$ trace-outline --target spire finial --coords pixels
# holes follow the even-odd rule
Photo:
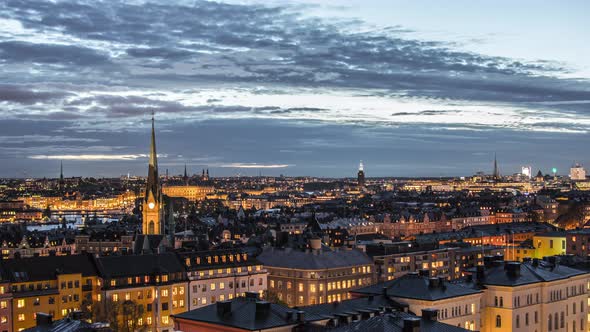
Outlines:
[[[364,165],[362,160],[360,160],[359,167],[359,171],[364,171]]]

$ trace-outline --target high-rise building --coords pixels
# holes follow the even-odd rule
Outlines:
[[[532,167],[530,166],[522,166],[521,169],[521,175],[528,179],[531,179],[532,177]]]
[[[359,168],[357,176],[357,182],[359,187],[364,187],[365,185],[365,179],[364,166],[362,160],[359,165]]]
[[[143,201],[142,216],[142,233],[145,235],[159,235],[164,234],[164,214],[163,197],[159,180],[157,158],[155,136],[155,131],[154,118],[152,113],[152,121],[151,144],[148,171],[148,178]]]
[[[582,181],[586,179],[586,172],[584,168],[579,163],[575,163],[570,169],[570,179],[574,181]]]

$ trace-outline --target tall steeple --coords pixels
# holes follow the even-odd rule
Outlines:
[[[63,191],[65,182],[64,180],[63,169],[63,161],[60,161],[60,175],[58,185],[60,191]]]
[[[500,178],[500,174],[498,166],[496,153],[494,153],[494,164],[493,175],[493,179],[497,180],[498,179]]]
[[[188,180],[187,167],[185,163],[184,168],[184,172],[183,179],[185,183],[186,186],[188,186],[189,182]]]
[[[161,189],[159,181],[157,158],[155,135],[155,125],[154,114],[152,111],[152,120],[151,141],[148,171],[148,176],[144,198],[142,228],[143,234],[163,234],[163,206]]]

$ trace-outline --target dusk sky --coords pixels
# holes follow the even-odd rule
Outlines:
[[[2,0],[0,6],[0,177],[57,177],[62,159],[66,176],[95,176],[146,175],[151,111],[155,110],[160,172],[181,173],[186,163],[192,173],[208,167],[212,176],[247,175],[354,177],[360,160],[364,160],[366,176],[456,176],[491,171],[495,152],[503,175],[518,172],[522,164],[547,172],[554,166],[564,175],[575,161],[590,169],[590,45],[588,41],[590,1],[447,1],[409,1],[375,0],[245,1],[74,2],[70,1]]]

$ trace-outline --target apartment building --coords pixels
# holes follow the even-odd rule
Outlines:
[[[545,260],[534,259],[523,262],[514,262],[494,261],[483,266],[478,267],[474,276],[474,283],[485,286],[483,301],[482,326],[481,331],[586,331],[588,315],[588,283],[590,276],[587,272],[560,265],[556,257],[549,257]]]
[[[230,300],[242,296],[249,292],[254,292],[262,296],[267,287],[267,271],[260,261],[250,257],[246,252],[235,249],[221,250],[180,253],[178,255],[186,270],[188,279],[189,311],[198,308],[220,301]]]
[[[311,239],[310,244],[311,249],[305,250],[267,248],[257,257],[268,271],[268,294],[289,306],[300,306],[336,302],[350,298],[349,291],[354,289],[373,284],[376,280],[373,262],[367,255],[358,250],[333,250],[322,248],[319,239]]]
[[[71,313],[82,309],[82,306],[98,298],[98,287],[100,283],[97,270],[91,258],[86,255],[73,255],[71,256],[53,256],[22,258],[2,260],[0,266],[5,294],[9,292],[11,296],[11,304],[4,296],[0,301],[0,311],[3,315],[0,319],[0,323],[6,321],[12,321],[9,331],[20,331],[35,326],[37,312],[47,312],[57,319],[65,318]],[[7,311],[1,311],[7,309],[11,317],[4,316]]]
[[[96,304],[102,306],[106,312],[114,310],[117,317],[117,330],[132,331],[140,329],[156,332],[169,332],[173,331],[172,315],[184,312],[188,309],[188,284],[184,267],[174,253],[163,253],[159,254],[116,256],[106,256],[97,258],[96,263],[103,282],[101,292]]]

